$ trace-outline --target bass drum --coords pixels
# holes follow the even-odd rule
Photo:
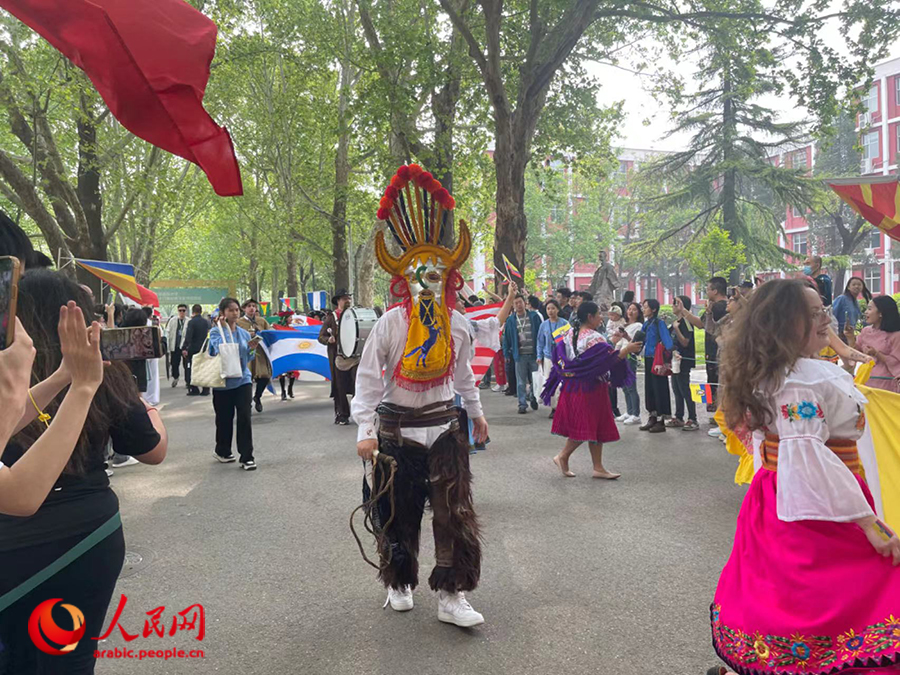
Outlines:
[[[354,307],[346,310],[342,313],[340,320],[338,345],[340,354],[345,358],[360,358],[365,342],[372,328],[379,318],[373,309]]]

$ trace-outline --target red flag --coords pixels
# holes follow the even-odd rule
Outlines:
[[[825,181],[831,188],[860,215],[894,239],[900,240],[900,186],[896,175],[867,178],[841,179]]]
[[[242,195],[240,172],[231,139],[226,129],[217,125],[203,107],[202,102],[215,49],[217,28],[211,20],[182,0],[0,0],[0,6],[32,28],[87,74],[112,113],[126,129],[148,142],[198,165],[206,174],[215,191],[222,196]]]

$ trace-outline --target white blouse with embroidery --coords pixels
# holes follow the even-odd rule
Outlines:
[[[828,438],[858,440],[864,431],[862,412],[867,399],[854,385],[852,376],[838,366],[825,361],[804,358],[799,360],[778,390],[770,394],[774,421],[770,432],[779,435],[777,479],[777,515],[782,521],[816,520],[846,522],[874,515],[853,473],[825,443]]]
[[[586,328],[581,328],[577,340],[578,354],[582,354],[586,350],[593,346],[599,342],[607,342],[603,335],[594,330]],[[572,341],[570,333],[566,333],[565,342],[567,353],[569,359],[574,359],[576,356],[572,345]]]

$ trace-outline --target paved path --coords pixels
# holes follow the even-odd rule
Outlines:
[[[349,514],[359,501],[362,471],[355,454],[355,427],[335,427],[326,385],[303,383],[295,400],[284,404],[267,395],[265,413],[253,417],[258,472],[250,473],[213,461],[214,425],[210,399],[184,397],[183,389],[163,391],[164,419],[170,432],[169,459],[159,467],[136,466],[118,470],[112,480],[120,499],[131,561],[143,560],[124,572],[115,592],[129,597],[119,623],[132,633],[141,633],[147,612],[164,605],[167,626],[173,614],[195,603],[204,604],[207,636],[199,643],[186,633],[124,642],[118,631],[101,647],[204,649],[204,660],[101,661],[99,674],[222,672],[227,674],[404,675],[611,673],[702,674],[714,661],[708,626],[708,608],[719,572],[730,550],[735,520],[744,491],[731,483],[736,461],[702,431],[650,435],[625,426],[621,442],[607,446],[606,465],[624,476],[614,483],[591,479],[587,448],[578,449],[571,464],[578,478],[563,479],[550,460],[562,443],[550,434],[546,410],[519,416],[513,399],[487,391],[484,397],[494,443],[473,458],[476,502],[486,539],[482,584],[469,598],[488,622],[478,629],[462,630],[436,621],[436,600],[424,583],[415,593],[416,609],[403,615],[380,609],[385,595],[358,552],[347,525]],[[428,524],[422,554],[424,570],[430,570],[433,548]]]

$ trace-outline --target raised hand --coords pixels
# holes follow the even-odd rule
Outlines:
[[[82,310],[71,300],[68,305],[60,307],[60,319],[58,331],[63,359],[72,382],[72,387],[81,387],[95,391],[103,381],[103,363],[100,351],[100,324],[92,321],[91,326],[86,328]]]

